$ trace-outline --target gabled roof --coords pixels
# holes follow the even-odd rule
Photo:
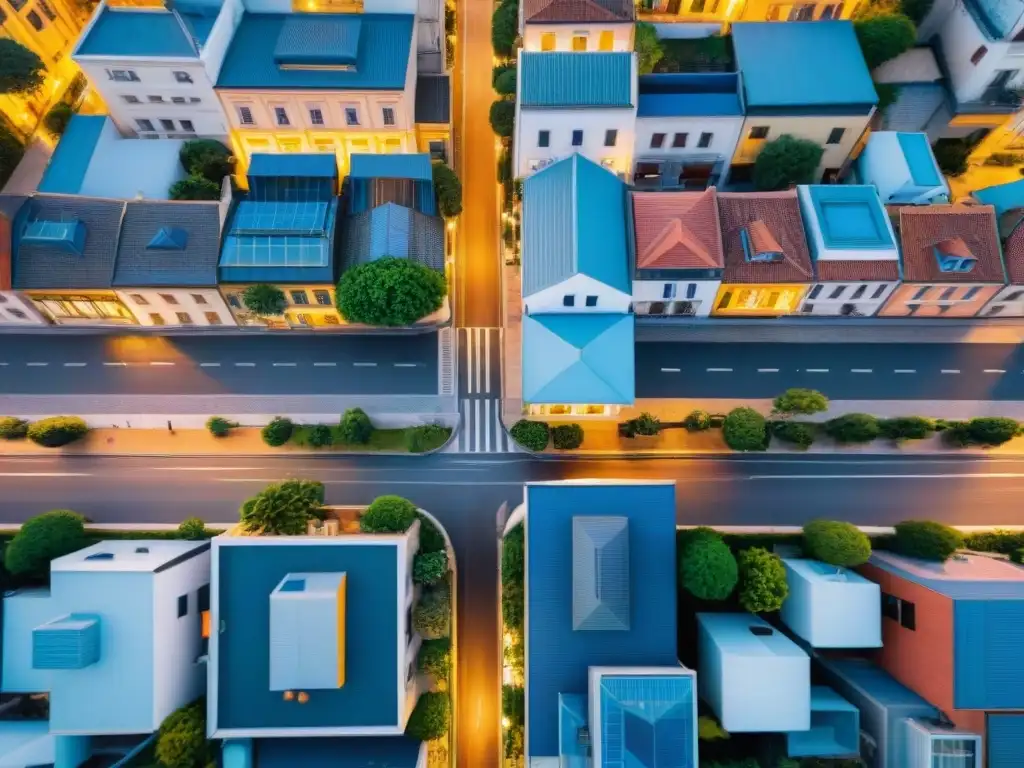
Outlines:
[[[540,314],[523,316],[523,400],[530,403],[559,403],[632,404],[634,400],[634,322],[633,315],[575,313],[571,314]]]
[[[986,205],[930,205],[926,206],[904,206],[899,209],[900,233],[902,245],[903,278],[904,282],[1003,283],[1005,279],[994,207]],[[970,272],[942,272],[935,252],[936,246],[958,238],[977,261]]]
[[[121,232],[116,266],[112,285],[119,287],[177,286],[216,287],[221,230],[219,204],[215,202],[135,201],[128,203]]]
[[[83,115],[75,114],[71,118],[64,132],[51,155],[38,188],[40,192],[59,194],[79,194],[96,149],[108,120],[106,115]]]
[[[159,9],[114,8],[104,6],[92,26],[78,43],[73,56],[91,56],[127,58],[157,57],[166,58],[198,58],[199,52],[189,32],[176,12]]]
[[[407,207],[390,202],[350,217],[346,222],[345,241],[343,250],[346,267],[390,256],[409,259],[438,270],[444,269],[445,232],[443,219],[435,216],[428,216]]]
[[[523,0],[523,18],[526,23],[609,23],[634,21],[635,7],[631,0]]]
[[[725,265],[716,188],[712,187],[702,192],[635,192],[631,193],[636,244],[636,269],[722,269]]]
[[[577,153],[525,179],[523,187],[523,222],[522,277],[524,298],[559,283],[576,274],[583,274],[625,294],[631,291],[626,236],[626,187],[617,176]]]
[[[520,89],[518,102],[520,109],[570,108],[623,109],[633,107],[633,87],[635,79],[633,71],[633,54],[628,52],[595,52],[582,56],[573,52],[529,52],[521,51],[519,67]]]
[[[1004,259],[1008,279],[1011,284],[1018,285],[1024,284],[1024,226],[1018,224],[1007,239],[1004,246]]]
[[[810,256],[804,233],[803,222],[796,190],[778,192],[732,193],[719,193],[718,201],[725,260],[724,281],[734,283],[799,283],[813,280]],[[762,263],[747,262],[743,241],[744,230],[754,242],[769,236],[777,244],[784,255],[782,261]]]

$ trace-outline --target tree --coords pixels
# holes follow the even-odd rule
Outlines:
[[[812,558],[833,566],[849,568],[861,565],[868,561],[872,550],[869,538],[858,528],[849,522],[818,519],[807,523],[803,528],[803,547],[807,555]]]
[[[738,597],[741,607],[752,613],[779,611],[788,594],[788,586],[785,569],[780,557],[762,547],[752,547],[739,552],[738,564],[740,588]]]
[[[695,432],[704,431],[710,428],[711,422],[709,414],[705,411],[697,409],[690,412],[684,419],[684,427],[690,432]]]
[[[440,738],[448,733],[450,704],[448,694],[444,692],[423,692],[420,696],[407,722],[405,733],[408,737],[421,741],[431,741]]]
[[[399,533],[407,531],[417,518],[417,509],[411,501],[395,495],[382,495],[373,500],[360,517],[360,530],[366,533]]]
[[[840,416],[825,422],[824,429],[825,433],[839,443],[861,443],[870,442],[878,437],[881,431],[877,418],[870,414],[852,413]]]
[[[361,408],[354,407],[346,410],[342,416],[339,425],[339,437],[343,443],[352,444],[364,444],[368,443],[375,429],[369,417]]]
[[[639,416],[634,419],[630,420],[632,430],[635,435],[644,436],[655,436],[659,434],[662,428],[660,420],[648,412],[642,412]]]
[[[32,442],[44,447],[61,447],[84,437],[88,433],[89,428],[84,420],[75,416],[55,416],[38,420],[28,427],[27,436]]]
[[[435,162],[432,166],[433,181],[438,201],[438,208],[440,213],[444,218],[448,219],[458,216],[462,210],[462,188],[460,179],[451,167],[442,162]]]
[[[515,67],[509,67],[501,71],[494,79],[494,89],[499,95],[515,97],[517,90],[517,71]]]
[[[915,25],[919,25],[927,16],[933,6],[934,0],[902,0],[900,7],[902,11]]]
[[[188,540],[200,540],[206,538],[206,527],[204,521],[198,517],[189,517],[180,523],[178,527],[178,532],[181,537]]]
[[[930,435],[934,430],[934,425],[931,420],[921,417],[913,416],[909,417],[899,417],[879,420],[879,426],[882,436],[893,440],[922,439]]]
[[[423,592],[413,611],[413,628],[425,639],[438,639],[448,637],[450,630],[451,613],[450,592],[448,585],[443,584]]]
[[[322,424],[316,424],[310,430],[307,438],[308,444],[312,447],[317,448],[331,446],[333,442],[333,435],[330,427]]]
[[[506,0],[498,6],[493,15],[491,33],[493,50],[497,57],[506,59],[511,57],[518,33],[518,5],[510,0]]]
[[[228,436],[232,427],[237,426],[223,417],[213,416],[206,421],[206,426],[211,435],[217,438],[220,438]]]
[[[242,294],[242,302],[248,310],[259,317],[274,316],[283,314],[287,303],[284,291],[276,286],[267,284],[255,284],[246,287]]]
[[[438,682],[448,679],[450,672],[450,639],[446,638],[422,641],[417,657],[417,668],[422,673],[431,675]]]
[[[9,38],[0,38],[0,94],[23,94],[35,92],[45,81],[46,74],[45,65],[41,58],[28,48]]]
[[[771,432],[773,437],[796,446],[800,449],[805,449],[813,444],[816,432],[814,426],[805,422],[787,421],[777,421],[772,423]]]
[[[5,126],[0,123],[0,184],[6,183],[23,156],[24,148],[20,140]]]
[[[84,517],[70,510],[60,509],[41,514],[26,521],[8,544],[4,553],[4,565],[10,573],[36,579],[47,579],[52,560],[83,548],[87,543],[84,526]]]
[[[823,148],[811,141],[784,134],[774,140],[767,142],[757,157],[754,164],[753,178],[756,189],[766,191],[783,190],[797,184],[807,184],[815,182],[816,172],[823,154]]]
[[[214,757],[214,752],[206,737],[205,709],[206,705],[202,698],[173,712],[162,722],[157,735],[155,753],[160,765],[169,768],[204,768]]]
[[[793,415],[809,415],[826,411],[828,407],[828,399],[821,393],[815,390],[803,388],[790,388],[773,400],[773,413],[778,416],[785,417]]]
[[[522,419],[513,425],[510,431],[510,436],[520,445],[528,450],[537,452],[542,451],[547,447],[550,437],[550,428],[546,422],[539,422]]]
[[[500,100],[493,103],[490,108],[489,117],[490,124],[494,133],[500,137],[506,138],[511,137],[514,131],[515,107],[515,100]]]
[[[1001,445],[1019,434],[1020,426],[1017,421],[1003,417],[978,417],[968,421],[966,427],[967,433],[973,443],[980,445]]]
[[[374,326],[408,326],[439,309],[447,292],[447,287],[443,273],[416,262],[401,258],[385,257],[348,269],[343,275],[337,288],[337,308],[347,321]]]
[[[525,549],[524,530],[521,524],[510,530],[503,540],[502,551],[502,580],[503,588],[515,583],[523,583],[525,575]]]
[[[231,174],[234,168],[234,160],[229,149],[221,143],[212,139],[194,139],[184,143],[179,152],[179,160],[186,173],[191,176],[201,176],[216,184],[218,188],[218,199],[221,182],[225,176]]]
[[[931,561],[943,562],[949,559],[963,544],[963,537],[959,531],[937,522],[918,520],[911,520],[896,524],[892,547],[899,554]]]
[[[576,423],[571,423],[555,426],[551,431],[553,445],[556,449],[565,450],[570,450],[580,448],[584,438],[584,432],[581,426]]]
[[[0,439],[9,440],[15,440],[25,438],[28,432],[29,422],[19,418],[13,417],[0,417]]]
[[[638,56],[638,74],[651,74],[664,55],[662,45],[658,39],[655,27],[647,22],[636,22],[634,36],[634,49]]]
[[[44,119],[44,126],[51,135],[60,136],[64,133],[74,113],[72,106],[64,102],[59,102],[49,109]]]
[[[271,485],[245,502],[240,510],[240,521],[247,531],[271,535],[300,535],[305,533],[309,519],[321,519],[323,515],[324,487],[319,481],[289,480]]]
[[[285,417],[275,417],[272,421],[265,425],[261,431],[261,436],[265,444],[272,447],[278,447],[285,444],[291,438],[294,431],[294,425],[292,421]]]
[[[738,568],[736,560],[728,546],[716,533],[694,533],[681,551],[679,568],[680,582],[682,587],[700,600],[724,600],[731,594],[738,580]]]
[[[443,551],[447,549],[447,544],[444,535],[432,519],[421,512],[416,512],[420,522],[419,539],[419,554]]]
[[[767,441],[766,420],[762,415],[750,408],[742,407],[733,410],[726,416],[723,426],[723,437],[727,445],[734,450],[743,451],[757,451],[764,450]]]
[[[509,723],[508,727],[515,728],[525,728],[525,702],[524,689],[520,686],[510,685],[506,684],[502,686],[502,712],[503,716],[508,718]]]
[[[413,581],[418,584],[431,585],[435,584],[442,580],[448,573],[448,558],[447,551],[441,551],[417,554],[413,561]]]
[[[901,13],[882,12],[872,14],[854,21],[854,27],[868,69],[872,70],[884,63],[898,56],[912,47],[916,43],[917,32],[913,21]]]
[[[170,188],[168,194],[169,198],[175,200],[200,201],[208,201],[219,200],[221,196],[221,188],[219,184],[199,175],[194,174],[188,176],[184,179],[174,182]]]

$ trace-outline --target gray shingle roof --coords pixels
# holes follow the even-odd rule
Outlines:
[[[392,203],[387,203],[351,217],[346,222],[344,244],[345,268],[387,256],[392,256],[411,259],[426,266],[439,270],[444,269],[444,250],[445,246],[444,223],[441,218],[425,215],[409,208]]]
[[[216,286],[221,233],[218,203],[211,202],[139,201],[128,203],[121,234],[113,285],[120,287],[174,286]],[[157,233],[164,228],[179,230],[184,236],[185,244],[183,249],[149,248]]]
[[[15,233],[17,248],[14,263],[14,288],[21,290],[48,289],[97,289],[110,288],[116,259],[121,222],[126,204],[122,201],[104,200],[74,196],[39,194],[30,199],[28,221],[78,221],[85,227],[85,243],[81,256],[52,245],[19,242],[24,233]]]
[[[446,124],[450,122],[450,77],[446,74],[424,74],[417,77],[414,114],[416,123],[423,123]]]

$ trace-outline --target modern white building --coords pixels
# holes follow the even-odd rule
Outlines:
[[[525,0],[519,4],[520,28],[523,49],[532,52],[562,52],[632,51],[635,9],[633,0]]]
[[[514,144],[514,169],[516,177],[525,177],[559,160],[578,153],[624,178],[631,168],[636,118],[637,92],[636,56],[627,52],[599,53],[583,56],[566,53],[535,53],[519,51]]]
[[[790,630],[816,649],[844,649],[877,648],[882,646],[881,613],[881,592],[877,584],[846,568],[833,566],[816,560],[791,558],[784,560],[789,594],[781,609],[780,617]]]
[[[160,137],[189,138],[198,136],[226,139],[229,126],[213,89],[228,47],[242,14],[242,0],[191,0],[169,9],[161,7],[113,7],[102,3],[84,31],[72,55],[106,104],[121,134],[149,138]]]
[[[934,202],[948,202],[949,187],[936,161],[926,134],[891,131],[877,131],[871,133],[857,161],[856,175],[859,183],[874,186],[884,205],[927,204]]]

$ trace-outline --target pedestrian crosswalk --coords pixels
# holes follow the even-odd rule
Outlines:
[[[445,452],[458,453],[510,453],[519,451],[514,442],[510,439],[501,422],[500,398],[463,398],[460,403],[461,425],[459,433],[447,448]]]

